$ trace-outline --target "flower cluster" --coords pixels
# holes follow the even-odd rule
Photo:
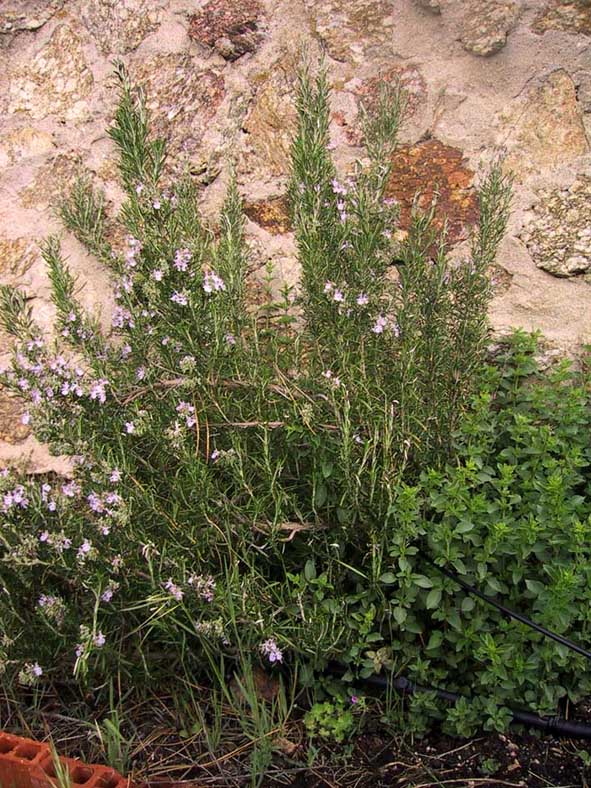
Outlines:
[[[281,663],[283,660],[283,652],[279,648],[274,638],[270,638],[260,644],[259,648],[261,652],[268,660],[271,664],[276,663]]]
[[[185,272],[188,270],[188,266],[192,256],[191,251],[185,248],[183,249],[178,249],[175,253],[174,261],[173,265],[178,271]]]
[[[27,399],[34,411],[49,407],[58,410],[63,410],[64,400],[68,400],[70,409],[75,409],[84,397],[103,405],[107,398],[107,389],[109,382],[103,378],[93,380],[78,364],[61,354],[49,356],[41,339],[29,341],[25,352],[23,348],[15,354],[12,369],[4,372],[7,381]],[[25,423],[31,419],[28,412],[24,418]]]
[[[165,590],[178,602],[182,601],[184,594],[183,590],[177,585],[173,581],[171,577],[164,584]]]
[[[188,578],[187,582],[198,595],[207,602],[212,602],[214,598],[214,594],[216,585],[215,579],[211,576],[192,575]]]
[[[195,426],[196,422],[195,413],[195,407],[189,403],[182,401],[176,406],[176,411],[185,418],[186,427],[190,429]]]
[[[66,609],[64,601],[58,596],[42,594],[39,598],[37,604],[44,616],[49,620],[53,622],[59,627],[63,624],[65,617]]]
[[[205,293],[209,295],[215,292],[224,291],[226,290],[226,286],[222,278],[214,272],[208,269],[204,274],[203,282],[202,286]]]

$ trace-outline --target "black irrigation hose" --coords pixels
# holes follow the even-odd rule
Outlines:
[[[522,623],[546,637],[555,641],[575,652],[591,660],[591,653],[587,650],[566,638],[532,621],[521,614],[511,610],[498,602],[493,598],[483,593],[478,589],[462,580],[456,573],[444,567],[438,565],[429,557],[421,553],[421,557],[428,563],[444,575],[455,582],[466,591],[484,601],[498,610],[508,618],[516,620]]]
[[[591,740],[591,726],[586,724],[555,717],[543,717],[531,712],[511,709],[512,717],[512,724],[519,724],[539,730],[548,735],[567,738],[577,738]],[[465,696],[443,689],[418,686],[403,676],[389,678],[379,675],[375,675],[361,680],[366,685],[382,690],[393,689],[403,695],[409,695],[418,692],[435,692],[436,696],[453,704]],[[346,671],[345,667],[336,663],[329,668],[330,673],[341,675]]]

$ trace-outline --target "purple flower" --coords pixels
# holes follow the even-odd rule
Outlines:
[[[145,378],[146,372],[145,367],[141,366],[136,371],[136,378],[139,382]]]
[[[341,290],[336,289],[333,294],[333,300],[336,302],[343,302],[344,300],[344,295]]]
[[[351,705],[352,704],[356,704],[360,701],[359,700],[358,696],[354,695],[353,694],[350,698]]]
[[[102,405],[106,400],[106,395],[105,386],[108,385],[108,381],[104,379],[100,379],[90,386],[89,396],[91,400],[98,400]]]
[[[106,641],[106,639],[103,633],[99,629],[99,632],[94,636],[93,641],[94,645],[98,648],[102,648],[104,645]]]
[[[180,271],[187,271],[189,263],[191,259],[191,251],[185,248],[183,249],[178,249],[175,254],[174,263],[175,268]]]
[[[31,670],[32,674],[36,677],[41,677],[39,676],[43,675],[43,670],[37,662],[36,662],[32,665]]]
[[[125,422],[125,427],[124,432],[127,434],[131,434],[135,432],[135,426],[134,422],[129,421],[131,422]]]
[[[176,303],[184,306],[188,304],[188,297],[186,293],[182,292],[174,291],[172,296],[170,300]]]
[[[61,486],[61,490],[63,494],[67,497],[73,498],[80,492],[80,488],[78,484],[73,480]]]
[[[371,329],[373,333],[377,334],[381,334],[384,330],[388,323],[388,319],[381,314],[377,319],[374,325]]]
[[[111,473],[109,479],[111,483],[118,483],[121,479],[121,473],[118,469],[114,469]]]
[[[22,416],[21,418],[21,422],[24,426],[29,424],[31,419],[31,415],[30,412],[26,411]]]
[[[99,513],[103,513],[105,509],[104,503],[101,497],[93,490],[87,497],[87,501],[92,511]]]
[[[225,283],[222,278],[212,271],[205,271],[202,287],[205,293],[209,295],[215,291],[222,291],[226,289]]]
[[[361,293],[357,296],[356,301],[356,303],[360,306],[364,306],[368,304],[369,302],[369,298],[367,294],[365,293]]]
[[[112,318],[112,326],[116,328],[121,328],[128,327],[132,329],[136,326],[130,311],[119,306],[114,310]]]
[[[283,653],[279,648],[274,638],[269,638],[259,646],[261,653],[268,658],[269,663],[282,662],[283,660]]]
[[[170,577],[169,579],[164,585],[165,589],[178,601],[180,602],[184,595],[183,591],[173,582]]]
[[[333,193],[341,195],[347,195],[347,190],[335,177],[331,182]]]
[[[334,284],[330,281],[326,281],[324,285],[324,293],[328,293],[332,291],[334,287]]]
[[[225,341],[228,345],[232,346],[236,344],[236,340],[234,335],[228,332],[225,336]]]
[[[154,269],[151,274],[151,276],[155,281],[160,282],[162,281],[164,274],[162,270],[160,269]]]
[[[215,462],[219,457],[220,455],[220,451],[217,449],[211,452],[210,459]]]

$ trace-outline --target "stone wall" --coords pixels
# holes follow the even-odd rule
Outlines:
[[[112,60],[120,57],[146,89],[157,132],[170,138],[173,168],[185,160],[203,187],[204,210],[215,211],[224,193],[228,157],[236,157],[241,190],[246,200],[254,271],[273,259],[278,275],[295,282],[294,250],[283,199],[294,118],[294,67],[303,43],[313,56],[325,51],[334,88],[331,135],[339,168],[344,172],[361,153],[357,116],[360,100],[370,97],[380,79],[401,79],[411,100],[389,192],[401,201],[405,217],[417,186],[428,201],[436,188],[459,249],[476,214],[473,187],[479,171],[500,151],[516,174],[516,195],[510,230],[493,275],[497,291],[491,317],[496,328],[540,328],[555,347],[568,348],[591,339],[591,0],[61,0],[0,0],[0,281],[25,285],[34,297],[34,310],[43,326],[51,325],[52,310],[44,268],[37,245],[41,238],[60,229],[53,212],[56,199],[80,171],[89,171],[115,210],[121,199],[105,130],[113,113]],[[19,421],[19,404],[0,391],[0,460],[32,453],[37,469],[50,462]],[[82,284],[81,299],[89,305],[100,303],[107,318],[111,305],[107,276],[73,238],[64,233],[64,248]]]

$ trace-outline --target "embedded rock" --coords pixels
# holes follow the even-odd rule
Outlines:
[[[159,24],[162,0],[94,0],[82,4],[80,10],[81,20],[93,37],[100,51],[104,54],[122,54],[135,50],[146,36],[157,28]]]
[[[28,425],[23,424],[21,420],[24,412],[24,408],[21,402],[0,386],[0,441],[10,444],[14,444],[21,443],[30,435],[31,431]]]
[[[393,13],[395,4],[390,0],[325,0],[321,3],[316,0],[304,0],[310,15],[312,30],[325,44],[330,55],[336,60],[361,62],[365,58],[374,56],[379,52],[383,55],[391,40],[394,23]]]
[[[549,0],[534,22],[532,29],[535,33],[542,34],[547,31],[554,30],[575,34],[591,35],[591,2],[587,0]]]
[[[88,115],[88,105],[86,100],[93,86],[93,76],[84,56],[81,39],[72,27],[63,23],[55,29],[49,41],[35,56],[31,62],[17,68],[10,75],[8,113],[23,112],[36,119],[44,118],[50,115],[59,115],[65,120],[81,120]]]
[[[288,207],[288,201],[286,196],[279,196],[266,199],[268,200],[246,201],[244,207],[244,211],[247,217],[273,235],[283,234],[291,230],[291,225]]]
[[[502,0],[470,0],[466,5],[463,21],[461,38],[464,48],[475,55],[484,56],[490,56],[501,50],[505,45],[508,34],[514,25],[518,15],[519,9],[516,2],[506,2]]]
[[[529,89],[501,116],[501,137],[507,146],[508,154],[505,163],[506,168],[513,171],[519,179],[566,164],[573,162],[589,151],[589,147],[573,80],[565,70],[559,69],[550,73],[542,83]]]
[[[258,85],[253,103],[249,109],[243,124],[243,130],[246,134],[244,142],[245,146],[241,166],[242,172],[259,173],[264,177],[273,176],[285,176],[289,173],[291,144],[296,128],[295,92],[296,88],[295,64],[296,58],[295,53],[289,53],[285,57],[274,63],[268,71],[259,75]]]
[[[36,260],[38,256],[36,245],[31,239],[21,238],[11,238],[0,236],[0,281],[4,284],[12,283],[17,284],[20,282]]]
[[[153,135],[165,138],[171,161],[176,157],[191,157],[197,152],[208,123],[214,116],[224,96],[224,77],[214,70],[202,66],[200,62],[188,55],[159,54],[136,65],[133,69],[133,79],[144,86],[149,110],[152,118]]]
[[[568,188],[540,190],[538,202],[534,208],[534,217],[521,234],[521,239],[525,242],[529,252],[538,267],[558,277],[571,277],[591,272],[591,176],[580,176]]]
[[[21,202],[24,208],[32,208],[43,209],[56,202],[65,194],[69,192],[75,181],[83,173],[80,156],[72,153],[63,153],[50,159],[38,169],[34,178],[20,193]]]
[[[3,0],[0,9],[0,47],[10,43],[16,34],[26,31],[34,31],[40,28],[48,21],[64,6],[65,0]]]
[[[248,52],[254,52],[258,47],[263,37],[264,14],[260,0],[242,0],[238,3],[231,0],[209,0],[198,13],[190,18],[189,36],[204,45],[215,48],[218,53],[227,60],[233,61]]]
[[[440,14],[441,12],[440,0],[416,0],[417,4],[419,7],[429,11],[434,14]]]
[[[4,135],[0,142],[0,167],[6,167],[21,161],[45,155],[55,149],[55,143],[52,135],[40,129],[26,126],[15,130]]]
[[[402,230],[406,230],[410,223],[411,210],[415,196],[419,192],[418,206],[427,210],[436,196],[437,204],[434,225],[441,229],[445,218],[447,218],[448,242],[453,243],[466,237],[467,227],[478,220],[478,207],[476,194],[473,185],[474,174],[469,168],[460,149],[445,145],[437,139],[430,139],[416,144],[403,146],[394,154],[392,173],[386,189],[386,196],[395,198],[400,204],[400,221]]]

